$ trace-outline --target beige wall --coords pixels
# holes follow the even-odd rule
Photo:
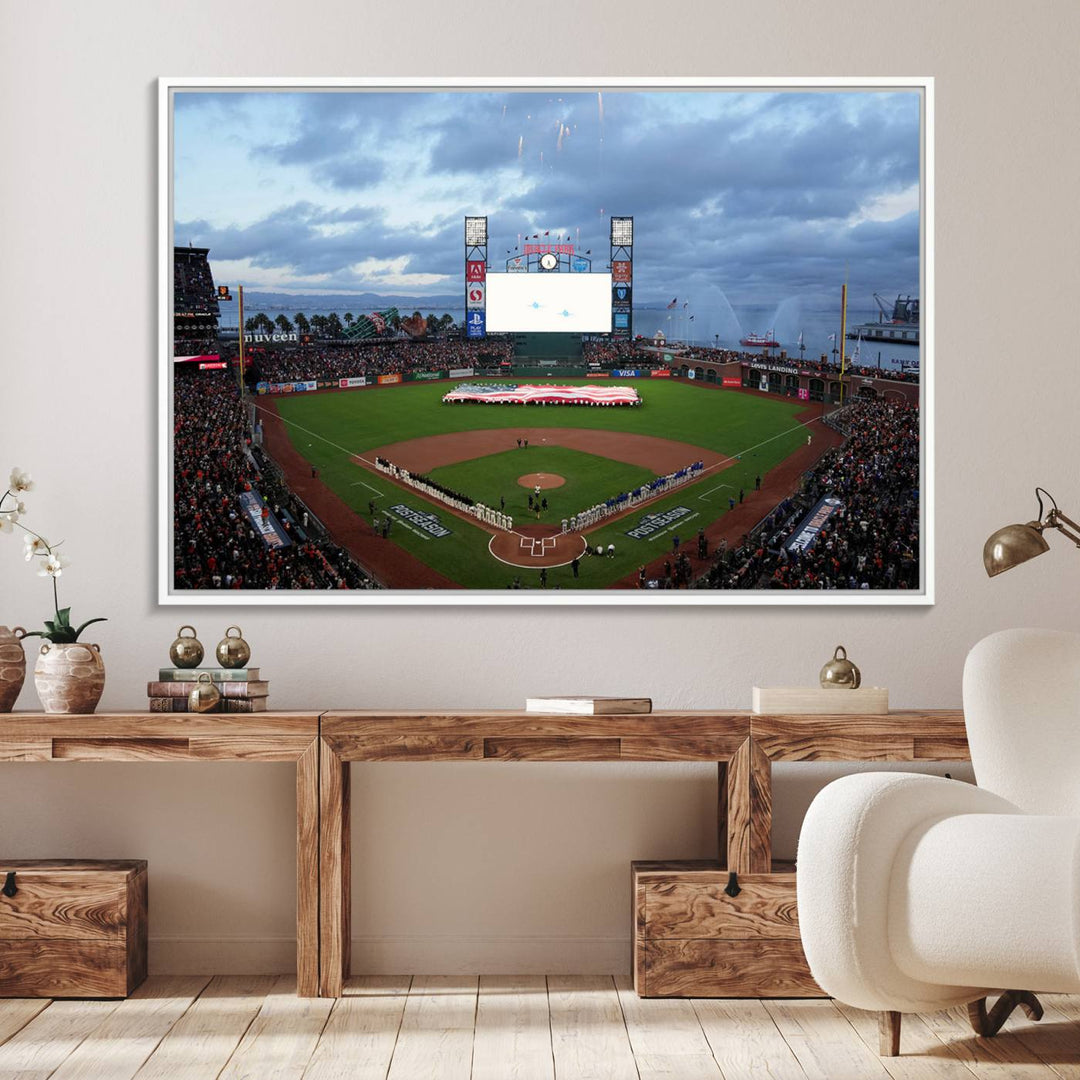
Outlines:
[[[62,584],[77,616],[109,615],[98,635],[110,668],[104,707],[136,707],[180,621],[193,621],[211,642],[229,621],[240,621],[281,707],[512,705],[534,692],[650,693],[660,706],[747,706],[752,684],[810,679],[838,640],[847,644],[869,681],[889,686],[896,706],[958,705],[963,655],[982,634],[1013,624],[1074,625],[1080,560],[1062,544],[1041,561],[991,583],[980,570],[980,543],[994,526],[1029,514],[1037,480],[1072,508],[1079,505],[1075,299],[1079,294],[1077,5],[1072,2],[723,2],[494,5],[206,2],[0,2],[0,374],[0,463],[34,470],[33,522],[67,539],[72,565]],[[156,466],[156,76],[485,74],[706,75],[932,74],[937,80],[937,599],[933,609],[500,610],[157,610],[154,601]],[[415,766],[356,767],[356,928],[360,960],[371,969],[608,969],[626,963],[628,860],[708,854],[712,837],[712,769],[668,766]],[[156,968],[284,966],[292,930],[291,776],[284,766],[5,766],[0,773],[0,857],[85,854],[150,858]],[[46,613],[48,588],[23,565],[11,537],[0,537],[0,623],[34,623]],[[802,808],[826,771],[806,766],[779,776],[777,842],[790,853]]]

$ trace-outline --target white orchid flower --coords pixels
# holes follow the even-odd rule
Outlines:
[[[17,520],[17,514],[14,512],[6,512],[0,512],[0,533],[7,533],[13,531],[14,520]]]
[[[28,533],[24,535],[24,556],[26,561],[30,561],[36,556],[43,556],[48,553],[49,545],[45,538],[32,534]]]
[[[58,553],[51,553],[45,559],[41,567],[38,571],[38,575],[43,577],[48,576],[55,578],[61,576],[63,569],[70,565],[70,561],[64,556]]]
[[[16,467],[12,469],[9,480],[9,489],[15,492],[28,492],[33,490],[34,484],[29,473],[28,473]]]

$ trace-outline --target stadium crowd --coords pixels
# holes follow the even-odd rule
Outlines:
[[[513,341],[508,339],[489,339],[482,342],[455,340],[422,342],[388,341],[369,343],[336,343],[320,342],[249,350],[249,381],[286,382],[319,379],[333,379],[465,367],[497,369],[502,362],[513,359]]]
[[[264,458],[260,466],[238,391],[228,372],[177,370],[174,385],[174,584],[177,589],[362,589],[378,587],[341,547],[314,535],[305,506],[286,488]],[[272,513],[292,543],[275,549],[267,546],[240,503],[242,493],[255,491],[267,512]]]
[[[801,494],[780,504],[743,544],[736,548],[720,550],[709,570],[695,587],[721,589],[916,589],[919,585],[919,469],[920,443],[918,407],[907,402],[859,400],[846,408],[836,426],[848,437],[842,446],[828,451],[806,476]],[[789,552],[784,543],[814,505],[824,496],[836,496],[842,503],[807,549]]]

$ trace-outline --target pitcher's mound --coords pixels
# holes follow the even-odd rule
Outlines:
[[[518,477],[517,483],[521,486],[533,490],[538,486],[543,490],[563,486],[566,482],[564,477],[556,474],[532,473]]]

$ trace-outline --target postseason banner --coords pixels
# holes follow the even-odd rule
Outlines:
[[[788,552],[801,553],[812,548],[819,536],[835,513],[843,508],[842,500],[832,496],[826,496],[820,500],[783,545]]]
[[[290,545],[292,541],[275,516],[264,504],[257,492],[245,491],[240,494],[239,499],[241,506],[254,528],[261,536],[267,547],[273,549],[282,548]]]

